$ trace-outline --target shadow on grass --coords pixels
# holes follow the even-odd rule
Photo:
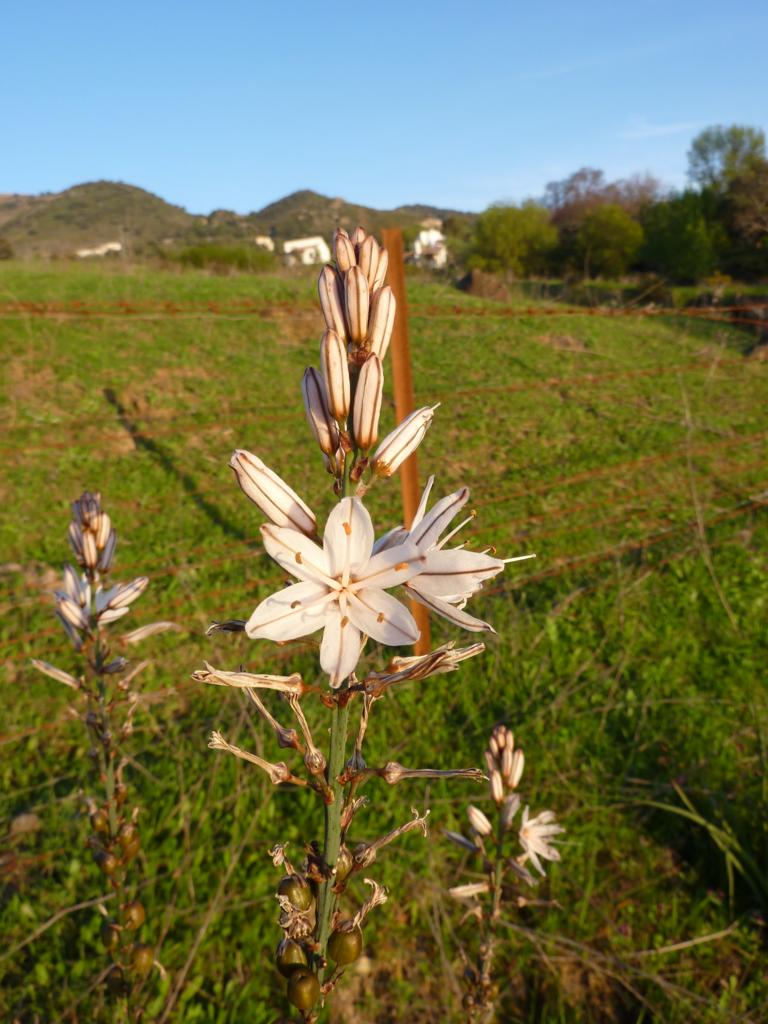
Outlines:
[[[142,432],[140,428],[131,418],[126,409],[112,388],[104,388],[103,395],[116,412],[119,423],[128,433],[137,447],[149,453],[163,469],[178,480],[194,504],[227,536],[243,541],[248,539],[244,531],[222,516],[218,508],[207,500],[199,491],[192,477],[179,468],[174,460],[160,444]]]

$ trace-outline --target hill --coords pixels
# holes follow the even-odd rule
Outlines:
[[[343,199],[327,197],[309,190],[298,191],[247,215],[219,208],[208,215],[195,215],[141,188],[119,182],[99,181],[75,186],[60,193],[40,196],[0,195],[0,230],[18,256],[24,257],[72,254],[77,248],[92,247],[111,241],[121,241],[129,252],[140,255],[158,246],[181,246],[206,242],[250,242],[255,234],[267,234],[280,241],[290,238],[318,234],[329,238],[338,225],[351,228],[361,223],[369,230],[380,232],[383,227],[398,226],[412,230],[427,217],[445,218],[455,212],[426,205],[405,206],[384,211],[350,203]]]

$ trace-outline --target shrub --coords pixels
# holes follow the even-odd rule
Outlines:
[[[580,256],[585,276],[619,277],[625,274],[640,250],[643,240],[643,228],[617,204],[607,204],[588,211],[576,237],[576,249]]]
[[[226,273],[234,271],[247,272],[264,272],[274,269],[276,265],[276,258],[274,254],[262,249],[243,246],[216,244],[199,244],[182,249],[175,257],[182,265],[201,269],[208,269],[218,273]]]
[[[480,216],[475,227],[469,260],[469,267],[491,271],[507,271],[519,276],[542,274],[546,271],[549,256],[557,244],[557,229],[551,224],[549,212],[545,208],[533,203],[527,203],[521,206],[493,206]]]

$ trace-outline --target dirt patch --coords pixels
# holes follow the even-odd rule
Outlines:
[[[459,282],[458,287],[469,294],[477,297],[505,302],[509,302],[510,298],[509,292],[505,284],[500,278],[493,274],[479,270],[472,270]]]
[[[543,345],[555,349],[564,351],[581,352],[586,351],[586,346],[581,340],[572,335],[566,334],[561,334],[548,333],[537,336],[536,340]]]
[[[277,340],[282,344],[289,347],[305,346],[309,340],[316,340],[318,344],[324,329],[324,323],[322,317],[317,309],[301,308],[284,309],[275,307],[263,311],[262,315],[265,320],[273,322],[277,329]]]
[[[185,398],[196,397],[201,375],[199,368],[187,367],[161,367],[150,375],[132,382],[120,391],[118,397],[127,414],[142,418],[149,417],[153,419],[170,419],[178,414]]]

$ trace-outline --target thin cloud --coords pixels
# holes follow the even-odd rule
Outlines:
[[[672,136],[691,133],[701,126],[701,122],[652,123],[647,121],[643,121],[620,133],[618,137],[627,140],[639,140]]]

